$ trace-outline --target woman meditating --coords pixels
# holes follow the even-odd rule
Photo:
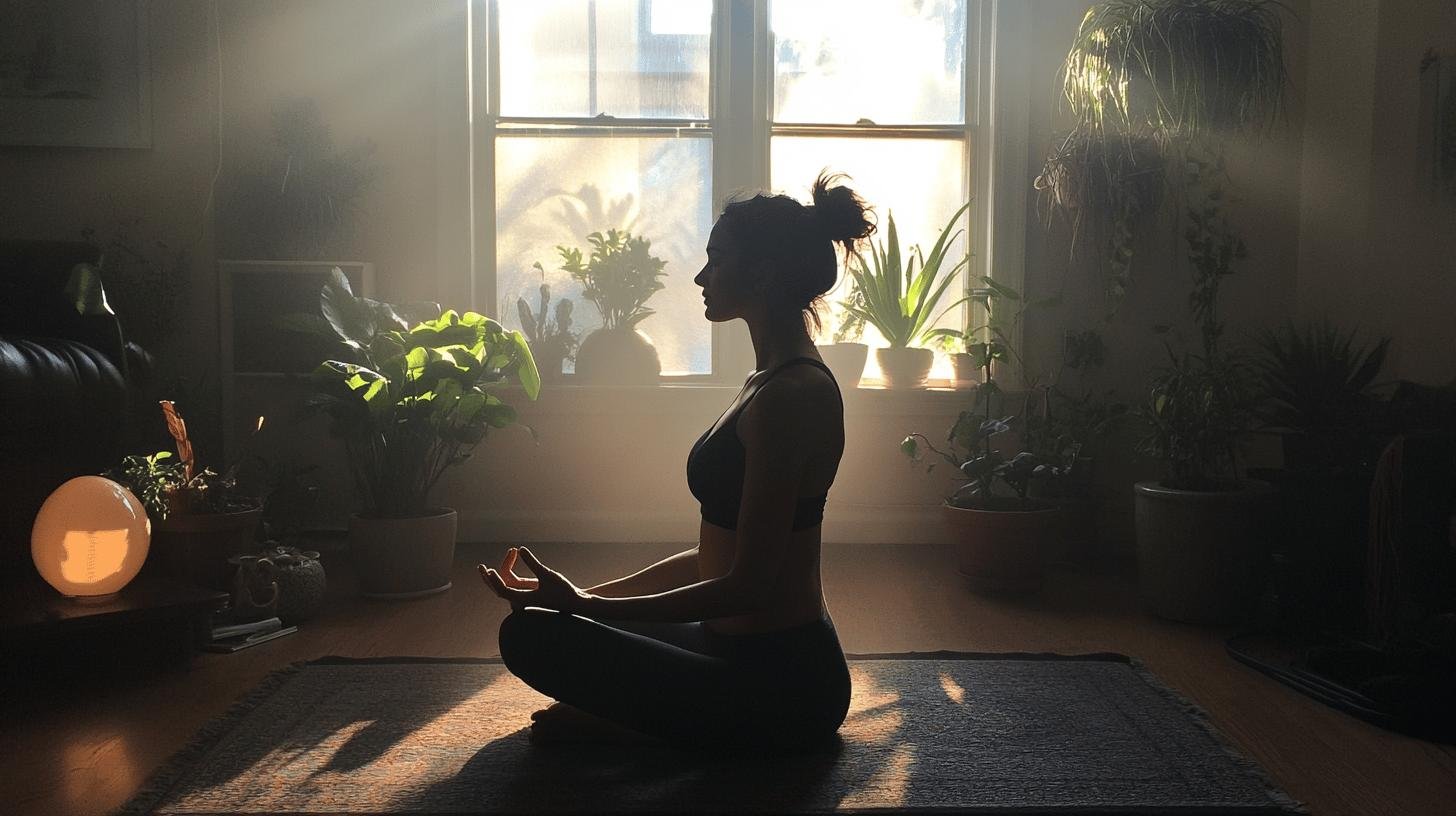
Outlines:
[[[704,289],[706,317],[717,323],[741,318],[748,324],[757,367],[724,415],[694,444],[687,462],[688,487],[701,504],[699,545],[625,577],[582,590],[523,548],[510,548],[498,570],[478,565],[484,581],[513,609],[499,628],[499,649],[508,670],[557,703],[533,714],[532,741],[653,737],[709,749],[808,746],[832,737],[846,716],[851,693],[848,667],[821,592],[820,519],[844,449],[843,403],[834,378],[817,354],[808,325],[820,326],[816,305],[837,280],[835,242],[848,250],[874,230],[862,201],[835,176],[820,175],[813,186],[811,207],[786,196],[759,196],[727,205],[710,233],[706,264],[693,281]],[[536,577],[515,575],[518,556]]]

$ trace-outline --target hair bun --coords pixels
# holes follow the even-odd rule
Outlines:
[[[841,173],[830,174],[827,170],[820,173],[812,187],[812,202],[810,213],[826,237],[834,242],[843,244],[848,251],[855,242],[868,236],[875,231],[875,224],[870,218],[871,212],[857,193],[844,185],[830,186],[836,182],[847,177]]]

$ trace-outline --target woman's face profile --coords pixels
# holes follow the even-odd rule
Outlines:
[[[755,290],[750,272],[740,261],[740,255],[730,229],[720,218],[713,228],[706,246],[707,261],[693,281],[703,289],[706,317],[713,322],[723,322],[744,316],[753,303],[761,299],[761,294]]]

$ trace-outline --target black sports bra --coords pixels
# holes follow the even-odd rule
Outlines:
[[[694,444],[687,461],[687,478],[690,491],[700,501],[702,519],[720,527],[735,530],[740,508],[745,467],[745,450],[736,433],[737,416],[762,386],[782,369],[799,362],[808,362],[821,368],[833,378],[832,372],[820,361],[809,357],[799,357],[781,364],[759,383],[714,434],[712,426]],[[812,527],[821,523],[826,494],[798,498],[791,530],[796,531]]]

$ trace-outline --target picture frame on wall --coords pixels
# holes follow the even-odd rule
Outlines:
[[[147,0],[0,0],[0,97],[0,146],[21,146],[108,148],[148,148],[152,147],[151,74]]]
[[[1425,54],[1420,67],[1420,154],[1435,197],[1456,202],[1456,53],[1431,49]]]

